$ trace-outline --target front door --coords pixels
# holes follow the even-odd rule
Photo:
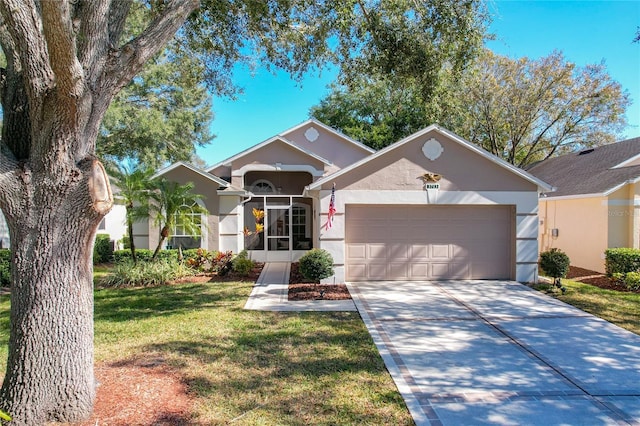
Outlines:
[[[267,238],[266,239],[267,261],[291,261],[291,240],[290,205],[274,205],[276,206],[267,205],[266,220],[266,225],[265,229]]]

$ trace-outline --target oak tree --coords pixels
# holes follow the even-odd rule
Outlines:
[[[231,71],[240,63],[277,67],[299,77],[312,67],[334,60],[346,73],[372,66],[390,73],[406,74],[417,66],[424,71],[417,79],[423,91],[428,92],[431,75],[430,57],[438,57],[437,41],[452,36],[451,23],[466,23],[475,1],[355,0],[199,0],[0,0],[0,45],[7,61],[0,74],[0,98],[4,118],[0,143],[0,207],[6,219],[12,243],[12,276],[10,333],[7,369],[0,395],[2,408],[14,417],[14,424],[43,424],[49,421],[79,421],[90,415],[94,400],[92,250],[97,226],[112,206],[113,198],[105,170],[95,153],[98,136],[106,111],[116,96],[174,36],[181,52],[203,65],[203,78],[212,93],[231,95],[236,92]],[[125,32],[132,5],[144,5],[150,19],[131,35]],[[409,32],[425,33],[418,44],[404,40]],[[465,60],[465,48],[455,58]]]

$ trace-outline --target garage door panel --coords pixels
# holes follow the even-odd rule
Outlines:
[[[351,281],[365,280],[436,279],[477,279],[510,278],[512,268],[513,230],[512,209],[507,206],[348,206],[346,217],[347,221],[346,232],[347,255],[346,264],[347,279]]]
[[[368,276],[373,280],[385,280],[388,274],[387,273],[386,263],[368,263]]]
[[[362,243],[355,244],[349,244],[347,247],[347,257],[355,262],[357,260],[361,260],[366,259],[366,252],[367,248],[366,244]]]
[[[408,271],[410,265],[406,262],[401,263],[389,263],[389,269],[388,273],[392,276],[396,277],[399,279],[409,279],[410,275]]]

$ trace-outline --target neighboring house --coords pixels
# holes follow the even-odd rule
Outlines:
[[[555,247],[561,249],[569,256],[572,265],[600,272],[605,272],[604,253],[607,248],[624,247],[640,248],[640,137],[590,149],[549,159],[528,168],[530,173],[556,187],[556,192],[544,194],[539,203],[540,227],[540,245],[542,251]]]
[[[538,237],[538,193],[552,191],[552,186],[434,124],[377,152],[315,120],[309,120],[204,170],[182,162],[171,165],[155,174],[180,183],[194,182],[194,192],[204,195],[203,205],[210,213],[200,217],[203,235],[185,235],[178,223],[168,246],[238,252],[246,248],[255,261],[295,261],[312,247],[329,250],[334,260],[335,275],[324,282],[453,279],[512,279],[523,282],[537,281]],[[159,229],[147,220],[134,225],[134,237],[137,248],[153,248],[158,243]],[[331,203],[336,215],[328,215]]]
[[[538,236],[537,194],[552,190],[549,185],[438,126],[431,126],[380,151],[376,152],[315,120],[309,120],[204,170],[185,163],[176,163],[155,174],[181,183],[194,182],[194,191],[205,196],[203,203],[210,215],[200,219],[207,225],[200,236],[177,233],[168,244],[172,246],[194,247],[237,252],[247,248],[255,261],[295,261],[310,248],[324,248],[332,254],[335,265],[335,276],[325,281],[464,279],[514,279],[527,283],[537,279]],[[153,247],[158,241],[158,229],[146,222],[135,226],[136,247]],[[333,184],[336,188],[332,226],[327,226]],[[256,232],[256,222],[264,226],[263,232]]]

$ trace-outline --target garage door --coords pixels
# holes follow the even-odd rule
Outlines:
[[[512,206],[386,206],[348,205],[346,209],[346,277],[348,281],[379,280],[479,279],[508,279],[512,278],[514,243],[513,233]]]

